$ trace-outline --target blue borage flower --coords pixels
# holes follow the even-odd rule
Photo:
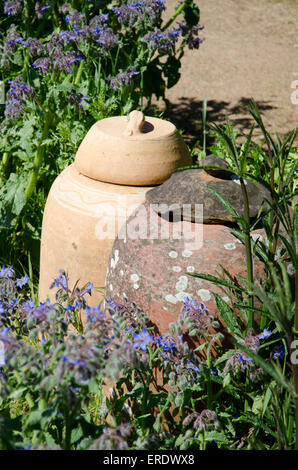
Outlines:
[[[5,345],[6,341],[5,337],[7,336],[10,329],[8,328],[4,328],[6,329],[0,330],[0,366],[2,367],[6,365],[7,364],[7,360],[5,352],[5,348],[4,343]],[[0,375],[2,372],[0,368],[0,370]]]
[[[133,66],[129,66],[125,71],[120,73],[117,76],[113,77],[107,77],[106,82],[112,89],[116,90],[120,89],[123,85],[128,85],[132,83],[132,78],[136,75],[140,74],[140,72],[136,70],[137,69]]]
[[[8,309],[7,308],[1,300],[0,302],[0,315],[6,314]]]
[[[44,12],[52,7],[50,5],[46,5],[40,8],[40,12]]]
[[[9,16],[16,16],[21,10],[22,6],[21,1],[17,0],[18,1],[6,1],[4,4],[4,13],[8,15]]]
[[[62,355],[61,358],[62,361],[72,366],[83,366],[83,367],[87,366],[87,363],[79,358],[73,359],[73,360],[68,358],[66,355]]]
[[[108,300],[106,297],[105,301],[111,309],[119,311],[121,307],[120,306],[119,304],[110,297]]]
[[[16,79],[12,80],[8,80],[10,87],[9,91],[7,93],[7,103],[5,107],[5,114],[7,118],[14,119],[24,112],[23,104],[23,100],[34,94],[34,89],[27,83],[23,82],[21,78],[17,77]]]
[[[101,305],[99,304],[95,307],[90,307],[87,305],[86,304],[85,310],[87,314],[87,316],[90,321],[94,323],[99,320],[101,320],[105,318],[105,316],[101,311]]]
[[[192,381],[193,383],[198,381],[198,375],[200,374],[200,370],[198,366],[193,362],[188,360],[187,363],[187,371],[190,372],[190,373],[192,377]]]
[[[94,286],[94,284],[90,282],[88,282],[87,286],[81,291],[80,296],[81,297],[85,296],[84,295],[88,293],[91,294],[91,292]]]
[[[21,278],[17,278],[16,281],[16,285],[20,288],[21,288],[28,283],[30,279],[28,275],[26,275]]]
[[[224,375],[230,371],[236,373],[239,371],[244,371],[251,368],[253,365],[252,357],[251,359],[246,353],[239,352],[241,351],[236,351],[226,362],[223,372],[223,376]]]
[[[243,364],[249,363],[252,362],[252,358],[251,358],[245,354],[240,354],[239,359]]]
[[[133,333],[133,329],[132,325],[130,325],[124,329],[124,334],[126,334]]]
[[[77,39],[77,36],[86,36],[89,32],[89,29],[85,27],[86,28],[79,28],[74,25],[72,25],[72,28],[73,30],[76,34],[77,35],[76,37]]]
[[[2,266],[0,273],[0,277],[5,278],[14,278],[15,276],[15,272],[12,266],[8,267],[7,267],[3,265]]]
[[[22,311],[26,314],[27,314],[31,313],[34,308],[36,307],[36,303],[34,302],[32,298],[30,298],[29,301],[24,301],[22,304]]]
[[[182,31],[178,28],[173,27],[168,29],[164,31],[157,29],[148,33],[143,37],[142,41],[147,43],[153,51],[157,50],[161,53],[169,53],[173,52],[176,43]]]
[[[37,59],[32,65],[32,67],[41,71],[43,75],[46,75],[50,66],[51,62],[50,58],[46,57],[44,57]]]
[[[74,311],[77,307],[81,307],[81,302],[77,300],[74,304],[69,304],[65,307],[62,308],[66,311]]]
[[[69,104],[71,105],[75,105],[78,109],[82,109],[83,108],[82,104],[83,102],[91,97],[89,95],[85,96],[84,96],[80,93],[73,92],[69,97]]]
[[[137,348],[139,347],[144,351],[146,351],[147,347],[147,343],[148,345],[153,339],[153,335],[150,335],[148,331],[144,328],[143,329],[141,333],[134,333],[133,338],[133,348]]]
[[[2,338],[3,334],[5,336],[7,336],[10,330],[11,329],[7,327],[5,328],[4,328],[1,330],[0,331],[1,340],[3,340],[3,336]]]
[[[80,62],[86,59],[86,56],[80,51],[73,51],[75,52],[70,52],[69,57],[69,64],[72,65],[78,62]]]
[[[19,299],[17,298],[15,299],[10,299],[8,303],[7,304],[7,310],[11,309],[12,311],[17,305],[18,307],[19,301]]]
[[[80,25],[85,24],[86,20],[86,18],[85,14],[81,13],[76,10],[75,10],[71,13],[70,13],[63,18],[64,20],[65,21],[71,23],[77,27],[82,26]]]
[[[198,25],[190,27],[184,22],[177,22],[178,25],[181,32],[182,36],[187,38],[186,41],[189,48],[190,49],[198,49],[200,45],[205,39],[206,38],[199,38],[198,35],[201,31],[205,29],[205,27],[203,26]]]
[[[167,336],[165,337],[162,335],[158,337],[155,337],[155,341],[154,339],[155,344],[160,346],[166,351],[173,349],[176,345],[176,342],[173,337],[171,337]]]
[[[159,352],[159,355],[164,359],[168,359],[168,355],[163,352],[167,352],[172,350],[176,347],[177,343],[177,339],[181,341],[182,335],[181,335],[177,338],[176,338],[172,336],[165,336],[161,335],[160,337],[156,336],[154,340],[154,343],[158,346],[162,348],[162,351]]]
[[[24,37],[16,36],[17,32],[15,30],[14,33],[11,38],[6,41],[6,45],[11,46],[9,47],[15,48],[16,45],[20,45],[24,48],[28,48],[30,56],[33,57],[40,54],[44,49],[44,47],[43,43],[39,40],[35,38],[30,37],[27,39],[22,38]]]
[[[256,336],[260,339],[264,339],[270,336],[272,332],[271,330],[268,330],[265,328],[262,333],[261,333]]]
[[[95,41],[101,45],[104,51],[107,51],[118,45],[119,40],[119,36],[113,32],[112,28],[108,28],[106,29],[102,28],[101,32],[100,30]]]
[[[128,25],[136,27],[141,23],[146,21],[154,25],[160,18],[161,13],[165,10],[165,1],[155,0],[149,0],[145,1],[138,1],[134,3],[130,3],[121,5],[116,7],[112,7],[117,16],[118,22],[121,24]]]
[[[278,345],[273,349],[271,353],[271,357],[275,360],[284,358],[285,354],[285,350],[283,345]]]
[[[35,12],[37,16],[38,19],[42,19],[44,15],[44,13],[48,11],[51,7],[50,5],[41,5],[40,2],[36,2],[35,7]]]
[[[197,299],[191,299],[188,297],[186,297],[186,298],[183,305],[184,305],[184,309],[187,311],[194,310],[199,311],[197,310],[203,311],[207,311],[207,309],[206,305],[202,302],[198,303]]]
[[[55,288],[60,288],[64,289],[64,290],[68,288],[68,284],[69,278],[67,277],[65,272],[61,272],[61,273],[56,279],[55,277],[50,287],[50,289]]]

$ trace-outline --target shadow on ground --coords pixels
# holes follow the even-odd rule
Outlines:
[[[202,117],[202,101],[188,98],[181,97],[177,103],[170,103],[169,109],[164,111],[164,117],[170,120],[179,130],[183,130],[183,136],[186,143],[192,148],[198,140],[201,148],[203,140]],[[250,98],[243,97],[235,105],[225,101],[210,100],[207,104],[207,121],[221,125],[225,123],[226,115],[227,114],[231,123],[237,128],[240,134],[248,134],[254,122],[254,120],[249,112],[249,108]],[[256,101],[262,116],[268,111],[276,108],[268,101]],[[255,128],[254,137],[255,142],[261,140],[261,132]],[[212,144],[212,138],[208,137],[207,146]]]

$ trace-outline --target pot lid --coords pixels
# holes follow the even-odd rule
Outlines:
[[[179,171],[172,174],[170,178],[161,185],[146,192],[146,199],[152,206],[153,210],[163,217],[169,217],[170,212],[174,220],[184,220],[194,222],[202,222],[200,217],[200,211],[195,210],[195,204],[203,204],[203,223],[216,224],[232,223],[234,220],[229,210],[225,208],[214,193],[207,188],[212,188],[231,203],[240,216],[244,216],[244,205],[241,187],[239,178],[232,171],[228,170],[228,164],[221,158],[211,155],[200,161],[200,166],[214,166],[222,168],[220,169],[205,168],[207,169],[191,169]],[[250,213],[251,218],[256,217],[264,201],[270,199],[270,194],[268,190],[262,186],[249,180],[245,180],[245,183],[248,196]]]
[[[95,123],[94,126],[97,132],[101,134],[104,134],[107,139],[112,139],[116,138],[124,142],[134,140],[144,141],[153,140],[160,140],[169,136],[176,132],[177,132],[176,127],[170,122],[158,118],[146,116],[140,111],[135,110],[130,112],[128,116],[117,116],[103,119]]]
[[[191,158],[186,145],[175,127],[171,122],[154,117],[145,116],[141,111],[134,110],[128,116],[119,116],[107,118],[98,121],[92,126],[79,146],[74,163],[77,170],[82,174],[91,178],[103,181],[122,184],[136,184],[133,175],[145,171],[147,177],[141,177],[142,185],[151,185],[151,180],[155,175],[159,185],[171,175],[172,170],[191,163]],[[172,166],[165,167],[166,163],[159,160],[166,154],[165,160],[170,161]],[[122,178],[122,172],[128,175]]]

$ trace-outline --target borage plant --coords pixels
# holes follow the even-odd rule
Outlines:
[[[165,90],[179,81],[181,61],[185,48],[198,48],[201,42],[200,33],[203,28],[199,24],[199,9],[192,0],[186,0],[178,5],[172,17],[165,23],[162,16],[166,8],[165,0],[149,0],[131,3],[103,2],[72,1],[66,4],[61,1],[44,3],[27,0],[3,1],[0,25],[0,45],[1,51],[0,76],[5,88],[6,100],[5,107],[0,107],[1,130],[0,145],[1,162],[0,171],[0,229],[1,245],[6,247],[0,254],[6,264],[16,264],[29,250],[33,262],[38,263],[39,241],[42,212],[49,189],[54,179],[72,160],[80,143],[94,121],[113,115],[125,115],[135,108],[149,106],[153,96],[165,98]]]
[[[273,348],[271,339],[276,333],[266,329],[257,335],[250,331],[238,347],[227,351],[218,346],[223,334],[216,333],[217,323],[203,303],[188,299],[183,303],[177,321],[169,326],[169,333],[162,335],[156,334],[147,316],[132,302],[125,298],[122,304],[106,298],[106,308],[88,306],[87,297],[92,291],[92,286],[70,290],[66,273],[62,271],[51,286],[57,289],[56,303],[45,302],[38,305],[29,297],[25,287],[29,277],[16,278],[13,268],[3,266],[1,270],[1,314],[0,341],[1,347],[0,402],[0,443],[2,449],[155,449],[260,448],[276,448],[278,439],[271,411],[279,392],[272,380],[269,362],[267,369],[262,369],[254,357],[261,355],[268,361],[283,361],[283,352],[278,343]],[[202,344],[194,350],[188,343],[190,336],[193,343]],[[284,422],[285,415],[274,415],[280,424]],[[292,434],[288,433],[287,447],[292,447]],[[243,404],[245,398],[249,404],[244,411]],[[218,354],[210,353],[214,345]],[[82,318],[82,324],[76,322],[78,317]]]
[[[277,447],[288,449],[294,446],[298,449],[298,374],[295,350],[297,346],[297,250],[298,246],[297,229],[297,205],[294,200],[297,195],[297,161],[293,147],[298,131],[296,127],[282,142],[279,136],[274,137],[266,130],[256,103],[252,100],[250,108],[251,113],[264,135],[264,141],[260,146],[252,141],[253,127],[243,143],[238,143],[237,134],[227,118],[225,127],[210,124],[211,129],[218,136],[220,156],[225,158],[239,179],[242,191],[244,210],[244,217],[240,216],[229,202],[214,190],[210,189],[230,212],[240,228],[230,230],[246,247],[247,279],[238,279],[230,274],[226,267],[221,266],[222,272],[217,276],[195,273],[189,275],[209,280],[221,287],[225,295],[233,300],[233,310],[218,294],[214,294],[219,312],[234,337],[236,352],[226,352],[224,357],[231,355],[231,364],[246,372],[243,386],[244,400],[244,414],[238,419],[255,426],[250,436],[252,441],[263,448],[263,444],[259,440],[260,426],[265,426],[263,419],[274,425]],[[251,179],[265,187],[269,195],[264,213],[252,221],[249,216],[249,201],[247,197],[245,178]],[[258,399],[262,408],[261,420],[251,413],[255,405],[250,393],[253,379],[248,373],[252,364],[260,367],[259,372],[268,374],[272,379],[263,395],[259,389]],[[254,258],[258,258],[263,262],[264,272],[263,285],[256,284],[254,277]],[[263,345],[259,346],[257,338],[265,334],[271,337],[272,349],[268,357],[264,356],[265,350]],[[254,240],[252,230],[261,223],[266,233],[266,238],[258,237]],[[212,149],[216,155],[218,150],[215,144]]]

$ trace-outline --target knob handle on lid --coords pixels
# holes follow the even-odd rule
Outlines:
[[[144,124],[145,120],[145,118],[144,114],[140,111],[134,110],[129,115],[129,121],[125,129],[122,134],[124,136],[133,136],[138,135],[142,133],[142,128]]]

